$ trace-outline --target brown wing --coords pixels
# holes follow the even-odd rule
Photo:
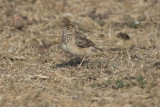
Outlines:
[[[82,48],[87,48],[92,46],[92,47],[96,45],[91,41],[92,40],[87,39],[85,35],[81,35],[83,34],[77,32],[76,36],[75,37],[75,41],[76,45]]]

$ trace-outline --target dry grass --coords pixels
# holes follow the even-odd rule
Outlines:
[[[160,2],[157,0],[111,0],[59,0],[28,0],[24,1],[20,0],[0,0],[0,71],[0,107],[23,107],[27,106],[34,107],[77,107],[75,106],[84,107],[90,106],[95,107],[100,106],[115,107],[119,106],[132,107],[160,107],[160,91],[158,91],[160,86],[160,12]],[[79,62],[79,61],[67,56],[59,47],[61,40],[62,31],[61,26],[65,16],[74,23],[78,30],[84,33],[100,47],[106,49],[104,55],[100,52],[95,52],[90,55],[79,70],[76,66]],[[12,22],[14,16],[19,14],[28,17],[28,19],[33,21],[33,23],[26,26],[21,26],[21,29],[17,28]],[[130,36],[131,40],[121,40],[115,36],[121,32],[126,33]]]

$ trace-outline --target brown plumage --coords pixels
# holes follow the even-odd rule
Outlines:
[[[80,67],[82,64],[85,56],[89,54],[93,49],[97,49],[102,51],[102,49],[96,47],[94,43],[91,40],[87,39],[87,37],[81,33],[76,30],[74,26],[75,25],[70,24],[66,24],[64,30],[62,37],[62,49],[66,52],[73,55],[79,56],[83,56],[83,58],[81,62],[78,67]]]
[[[94,47],[95,45],[92,41],[86,38],[87,37],[82,34],[78,32],[76,32],[75,35],[75,41],[76,45],[82,48],[85,48]]]

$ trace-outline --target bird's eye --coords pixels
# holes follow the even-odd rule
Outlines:
[[[70,26],[68,26],[67,29],[70,29]]]

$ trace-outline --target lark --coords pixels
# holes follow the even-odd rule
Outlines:
[[[66,25],[65,25],[62,37],[62,41],[61,46],[62,44],[62,50],[63,48],[64,52],[74,55],[74,56],[83,57],[79,65],[78,66],[78,67],[82,67],[81,66],[85,58],[85,56],[92,52],[92,50],[97,49],[101,51],[103,50],[101,49],[96,47],[96,46],[91,40],[87,39],[87,37],[81,33],[76,30],[73,24],[68,24]]]

